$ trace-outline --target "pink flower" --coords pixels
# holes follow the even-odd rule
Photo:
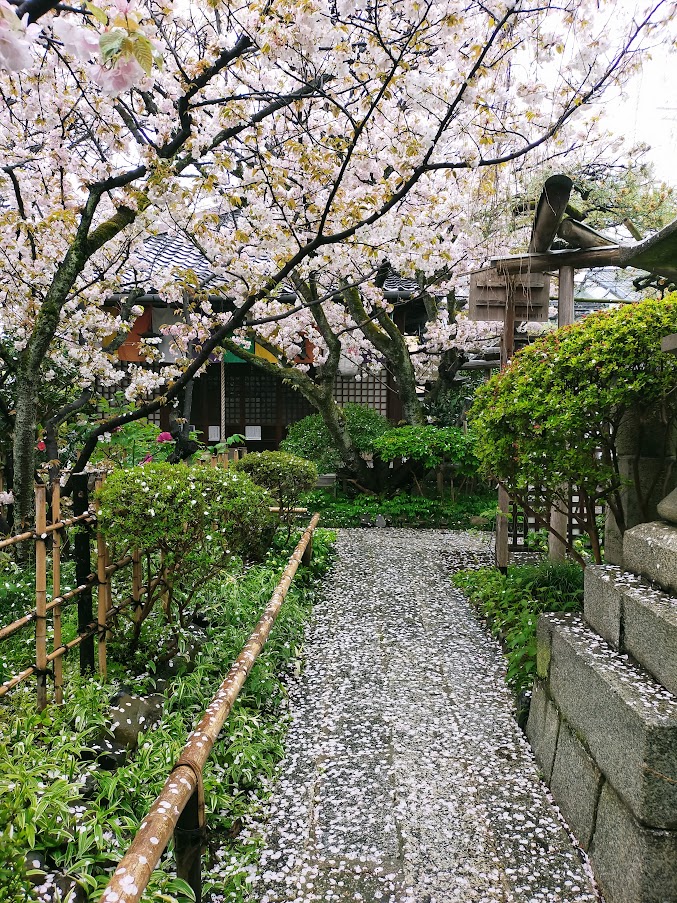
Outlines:
[[[99,48],[99,35],[93,29],[81,26],[62,17],[58,17],[53,21],[52,28],[54,35],[63,42],[65,50],[79,60],[85,62],[98,54]]]
[[[11,5],[5,0],[0,0],[0,68],[10,71],[16,71],[30,67],[32,60],[30,49],[31,45],[41,32],[41,27],[35,23],[29,25],[27,14],[20,20]]]
[[[93,81],[101,88],[103,93],[114,97],[122,93],[135,85],[139,84],[146,76],[144,71],[134,57],[128,56],[117,56],[114,66],[104,66],[98,65],[93,68],[91,73]]]
[[[159,433],[155,441],[161,443],[166,442],[174,441],[172,436],[170,432],[166,431]]]
[[[36,448],[40,451],[45,451],[46,449],[46,445],[45,443],[42,439],[37,442]]]
[[[149,463],[153,461],[153,456],[152,454],[148,454],[141,460],[140,464],[142,464]]]

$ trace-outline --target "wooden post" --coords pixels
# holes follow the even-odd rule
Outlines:
[[[195,894],[195,900],[199,903],[202,899],[201,860],[205,831],[205,816],[203,786],[201,773],[195,769],[198,785],[179,817],[174,832],[174,843],[177,877],[187,882]]]
[[[86,583],[91,572],[90,527],[82,524],[76,528],[74,544],[75,572],[76,585],[80,586]],[[73,485],[73,515],[78,516],[87,512],[89,503],[88,494],[88,473],[80,473],[72,475]],[[78,597],[78,632],[83,635],[93,620],[93,607],[91,585],[80,593]],[[82,675],[94,672],[94,639],[91,635],[80,644],[80,671]]]
[[[56,600],[61,594],[61,531],[58,529],[53,532],[52,557],[52,598]],[[63,704],[63,661],[62,656],[58,656],[53,662],[54,674],[55,700],[57,705]],[[52,483],[52,522],[56,525],[61,519],[60,483],[58,478]],[[62,644],[61,611],[61,605],[57,605],[53,610],[53,650],[59,649]]]
[[[132,593],[134,612],[133,618],[136,623],[140,621],[142,613],[141,599],[142,583],[142,570],[141,553],[137,548],[132,555]]]
[[[313,548],[313,539],[312,534],[305,549],[301,560],[303,565],[307,566],[311,563]]]
[[[107,674],[107,614],[109,609],[110,593],[110,584],[106,570],[108,559],[107,549],[105,539],[97,525],[96,537],[97,547],[97,578],[98,582],[97,593],[97,607],[98,669],[101,676],[105,681]],[[103,484],[103,477],[98,477],[96,483],[97,491]]]
[[[503,487],[499,487],[498,494],[498,511],[496,523],[496,565],[503,573],[507,572],[509,563],[508,522],[508,515],[510,508],[510,499],[508,493]],[[507,292],[507,297],[504,318],[504,325],[501,343],[501,369],[504,369],[514,353],[515,307],[514,293],[509,282]]]
[[[559,269],[558,312],[558,328],[574,323],[574,267],[566,266]],[[566,502],[562,501],[558,506],[553,506],[550,510],[550,526],[562,536],[567,535],[569,517]],[[563,562],[566,558],[566,545],[551,533],[548,537],[548,544],[549,560]],[[565,499],[569,493],[564,493]]]
[[[47,675],[46,620],[46,513],[46,488],[44,484],[35,484],[35,521],[36,539],[35,556],[36,578],[36,657],[37,679],[37,705],[38,711],[42,711],[47,703],[46,679]]]
[[[226,386],[225,371],[224,352],[221,353],[220,368],[220,442],[222,443],[226,441],[226,413],[225,408]]]

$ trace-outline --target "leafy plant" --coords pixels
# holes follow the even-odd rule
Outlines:
[[[419,461],[426,469],[436,469],[444,465],[450,466],[460,476],[472,476],[477,472],[478,463],[474,450],[474,436],[457,427],[415,426],[410,425],[395,428],[375,439],[373,443],[374,451],[383,459],[387,461],[400,457]]]
[[[471,414],[477,454],[483,472],[501,481],[512,497],[530,506],[546,525],[549,508],[557,500],[568,506],[568,484],[577,486],[581,502],[576,512],[579,525],[589,536],[595,561],[601,561],[600,538],[594,510],[601,499],[611,508],[622,534],[626,525],[623,491],[628,481],[620,468],[618,438],[634,431],[640,444],[644,435],[667,458],[674,452],[677,405],[674,388],[677,377],[677,360],[661,351],[661,338],[677,331],[677,293],[661,301],[650,301],[588,316],[584,321],[549,334],[517,353],[508,367],[478,390]],[[638,473],[632,476],[639,507],[646,507],[654,487],[643,486]]]
[[[339,494],[335,497],[330,492],[320,489],[306,494],[303,498],[304,504],[311,510],[321,512],[323,523],[332,527],[360,527],[363,521],[373,523],[378,515],[383,516],[390,525],[397,526],[441,527],[469,528],[471,517],[485,516],[488,506],[495,496],[480,494],[471,496],[461,495],[454,500],[432,498],[401,492],[389,498],[363,494],[352,497]],[[487,517],[487,527],[491,523]]]
[[[90,461],[96,465],[112,465],[118,467],[132,467],[145,461],[157,463],[166,462],[174,449],[174,442],[170,434],[162,431],[154,424],[144,418],[129,423],[101,437]]]
[[[264,489],[254,484],[245,473],[201,466],[151,464],[140,467],[117,471],[110,475],[96,496],[100,529],[117,556],[137,549],[146,554],[160,553],[160,578],[158,584],[149,587],[136,628],[135,641],[141,624],[159,597],[163,598],[166,612],[170,617],[173,603],[177,603],[181,620],[200,583],[223,570],[233,554],[253,560],[264,555],[275,529],[275,520],[269,510],[272,499]]]
[[[342,468],[342,460],[320,414],[314,414],[306,417],[290,426],[286,437],[280,445],[280,449],[312,461],[316,464],[320,472],[333,472]],[[343,408],[347,431],[356,449],[363,454],[373,453],[374,440],[392,428],[387,419],[372,409],[356,404],[348,403]]]
[[[581,610],[583,602],[583,571],[577,564],[546,562],[538,565],[510,567],[506,576],[494,568],[457,572],[452,579],[456,586],[460,587],[485,618],[492,632],[502,643],[508,662],[506,680],[517,697],[530,691],[536,671],[536,634],[538,615],[546,611],[568,612]]]
[[[263,451],[265,452],[247,454],[232,466],[232,470],[246,474],[258,485],[268,490],[275,499],[280,509],[281,518],[291,525],[290,515],[301,494],[315,485],[318,475],[316,466],[304,458],[282,451]]]

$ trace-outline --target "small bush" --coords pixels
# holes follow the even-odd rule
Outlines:
[[[144,617],[148,614],[157,596],[164,595],[168,616],[173,601],[177,602],[181,616],[199,584],[222,570],[233,554],[248,559],[259,559],[265,554],[274,533],[276,520],[270,512],[271,496],[244,473],[201,466],[151,464],[112,473],[97,494],[99,526],[117,556],[134,550],[162,552],[161,571],[162,581],[144,602]]]
[[[580,611],[583,603],[583,572],[579,565],[547,562],[539,565],[511,567],[506,576],[492,568],[457,573],[452,578],[455,584],[461,588],[486,619],[492,633],[501,640],[508,660],[507,682],[517,697],[531,690],[536,671],[536,633],[538,616],[545,611],[564,612]]]
[[[311,489],[316,483],[318,474],[316,466],[304,458],[281,451],[264,451],[266,452],[248,454],[234,464],[232,470],[247,474],[253,482],[269,491],[278,504],[282,518],[289,520],[290,511],[297,503],[301,494]]]
[[[287,436],[280,445],[281,449],[314,462],[321,473],[334,472],[344,466],[340,454],[336,448],[320,414],[314,414],[306,417],[289,427]],[[347,431],[356,449],[363,454],[373,453],[374,440],[392,428],[387,419],[374,410],[357,404],[348,404],[343,408]]]
[[[427,469],[435,469],[444,465],[449,466],[460,476],[470,477],[476,475],[478,464],[474,451],[474,440],[472,434],[465,432],[458,427],[416,426],[409,425],[392,429],[374,440],[373,445],[374,450],[384,461],[390,461],[398,457],[406,458],[419,462]]]

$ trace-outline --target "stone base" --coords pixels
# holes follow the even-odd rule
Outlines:
[[[677,598],[657,589],[641,578],[614,567],[590,566],[585,571],[585,592],[584,617],[588,624],[609,643],[615,651],[629,654],[664,687],[677,696]]]
[[[675,903],[677,899],[677,700],[640,668],[625,660],[575,615],[543,615],[539,621],[538,648],[538,671],[526,733],[556,802],[582,847],[589,852],[593,869],[609,903]]]

